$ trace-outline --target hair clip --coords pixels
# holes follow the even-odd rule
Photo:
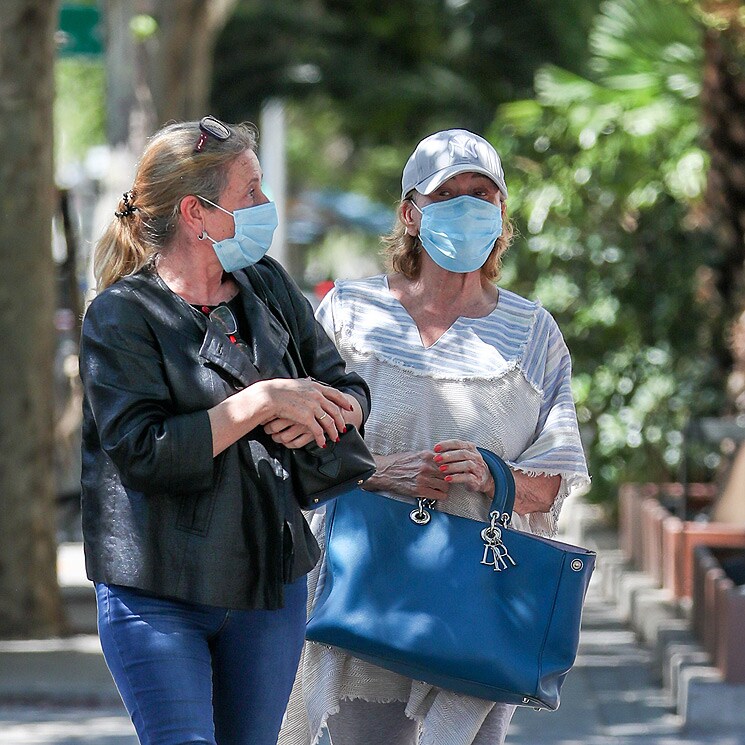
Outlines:
[[[124,210],[114,212],[115,216],[121,219],[132,215],[138,208],[132,202],[134,198],[132,191],[128,191],[123,193]]]

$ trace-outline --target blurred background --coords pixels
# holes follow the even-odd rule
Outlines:
[[[147,137],[166,122],[212,114],[229,122],[252,121],[260,128],[260,159],[282,222],[272,250],[315,303],[333,280],[381,272],[379,237],[393,226],[403,164],[419,139],[441,128],[464,127],[487,136],[502,156],[510,194],[508,209],[520,232],[505,259],[501,286],[538,300],[557,318],[573,357],[575,397],[594,484],[585,498],[600,505],[610,522],[616,519],[618,488],[624,482],[724,482],[745,428],[745,11],[737,0],[260,0],[4,0],[0,27],[0,331],[5,347],[0,364],[0,637],[55,634],[65,627],[56,588],[56,546],[78,540],[80,389],[76,372],[80,317],[92,292],[91,249],[132,180],[134,165]]]

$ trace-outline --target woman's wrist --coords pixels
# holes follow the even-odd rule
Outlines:
[[[208,410],[208,414],[212,431],[213,447],[213,456],[218,454],[256,427],[261,425],[269,418],[268,407],[268,398],[259,387],[259,382],[229,397],[220,403]]]
[[[390,456],[374,455],[376,467],[376,471],[364,484],[362,488],[374,491],[392,491],[394,485],[388,474],[387,468],[391,460]]]
[[[480,490],[480,492],[490,500],[494,497],[495,485],[494,480],[490,472],[487,471],[486,482]]]
[[[342,415],[346,423],[354,426],[358,430],[360,429],[364,418],[362,408],[357,398],[350,394],[344,393],[345,397],[353,407],[352,411],[346,410],[342,410]]]

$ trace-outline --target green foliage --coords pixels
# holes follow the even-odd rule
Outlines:
[[[587,33],[599,0],[567,0],[559,5],[549,0],[381,0],[241,0],[217,43],[211,110],[226,121],[259,120],[261,106],[268,98],[279,97],[286,101],[289,181],[292,192],[329,187],[362,193],[376,201],[397,202],[402,167],[416,140],[438,129],[458,126],[484,132],[500,102],[531,93],[534,72],[548,60],[578,72],[584,70],[587,57]]]
[[[142,42],[154,36],[157,32],[158,28],[158,24],[155,18],[149,15],[143,14],[139,14],[132,17],[130,24],[130,30],[134,37],[138,42]]]
[[[334,228],[327,233],[322,242],[309,253],[306,277],[310,284],[326,279],[340,279],[374,275],[381,271],[382,261],[378,255],[381,251],[381,245],[376,237],[358,232],[351,233],[347,230],[341,230]]]
[[[346,131],[343,112],[326,98],[317,97],[301,102],[286,103],[288,180],[294,190],[329,188],[363,194],[376,201],[394,204],[399,197],[402,165],[410,153],[411,144],[388,144],[356,143]]]
[[[488,124],[498,103],[529,93],[536,68],[549,61],[581,73],[586,55],[586,32],[599,0],[566,0],[558,4],[550,0],[384,0],[242,0],[217,44],[213,101],[216,112],[228,120],[256,119],[262,102],[274,95],[297,101],[318,98],[336,105],[344,119],[344,131],[357,145],[406,143],[446,126],[465,126],[480,131]]]
[[[58,167],[83,159],[89,148],[105,142],[105,73],[103,60],[73,57],[57,60],[55,64],[55,77],[56,93],[54,106],[55,132],[55,159]]]
[[[553,67],[543,67],[536,76],[536,99],[503,105],[489,133],[506,161],[510,210],[522,234],[506,258],[504,283],[522,294],[537,296],[558,320],[574,359],[576,398],[594,480],[592,499],[611,500],[620,480],[674,480],[681,455],[682,432],[689,417],[717,412],[722,404],[722,387],[709,308],[696,301],[697,278],[713,258],[708,241],[689,226],[692,206],[703,191],[707,160],[697,143],[701,53],[698,28],[687,7],[662,0],[615,0],[604,3],[590,38],[592,75],[587,78]]]

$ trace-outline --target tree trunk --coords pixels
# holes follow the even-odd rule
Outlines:
[[[745,347],[737,340],[742,338],[745,306],[745,28],[741,20],[739,0],[706,0],[701,6],[718,19],[720,23],[707,28],[704,39],[705,60],[701,101],[706,144],[711,160],[706,197],[707,216],[717,249],[717,285],[723,301],[725,323],[729,330],[729,346],[732,357],[732,368],[728,384],[730,396],[737,410],[745,410]]]
[[[155,130],[169,121],[201,118],[207,111],[211,87],[214,43],[239,0],[104,0],[105,23],[107,31],[106,53],[108,86],[107,106],[108,116],[108,140],[111,145],[127,145],[139,155],[147,139]],[[157,21],[157,32],[151,37],[137,39],[129,25],[137,14],[151,15]]]
[[[47,0],[4,0],[0,21],[0,140],[3,150],[0,162],[0,245],[2,268],[0,275],[0,335],[4,343],[0,361],[0,533],[0,637],[38,637],[61,633],[62,619],[56,572],[55,507],[53,484],[53,316],[55,295],[54,270],[51,248],[51,226],[55,195],[52,160],[54,34],[57,22],[58,3]]]
[[[106,105],[107,125],[107,139],[110,145],[120,146],[129,144],[131,117],[136,105],[136,68],[140,61],[133,33],[130,28],[132,17],[137,10],[130,0],[105,0],[103,5],[106,33],[106,69],[107,91]]]
[[[152,75],[153,98],[156,109],[158,127],[170,120],[188,120],[197,119],[207,114],[212,76],[214,47],[217,37],[237,4],[237,0],[166,0],[157,5],[156,12],[158,23],[158,51]]]

